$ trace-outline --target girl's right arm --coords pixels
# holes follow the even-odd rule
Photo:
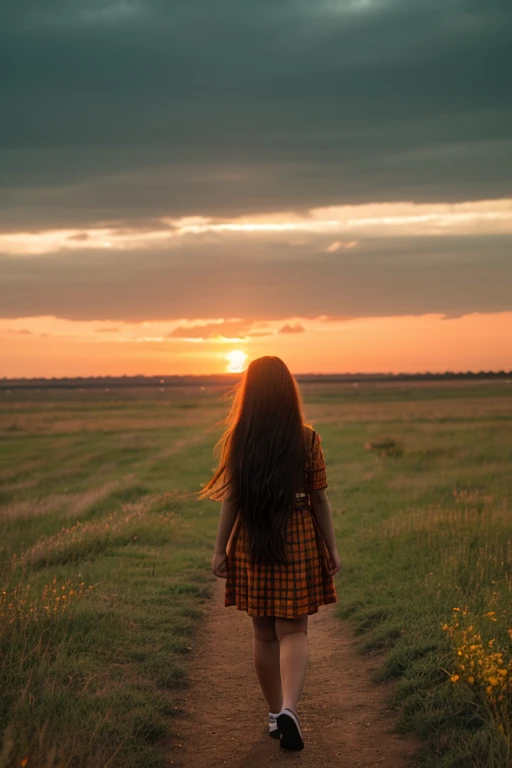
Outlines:
[[[323,538],[328,549],[331,561],[331,575],[337,574],[341,567],[341,561],[336,542],[334,530],[331,506],[326,493],[324,489],[311,490],[311,502],[314,515]]]
[[[226,549],[237,515],[237,509],[233,502],[227,500],[223,500],[221,506],[221,510],[212,563],[212,570],[215,575],[221,578],[226,578]]]

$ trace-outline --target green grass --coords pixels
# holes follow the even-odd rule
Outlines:
[[[0,730],[3,734],[0,766],[43,765],[148,767],[169,765],[174,721],[183,687],[187,685],[187,661],[213,585],[209,567],[218,514],[217,504],[197,502],[193,496],[213,468],[212,450],[226,406],[218,391],[117,391],[105,392],[14,392],[0,399],[0,572],[5,593],[0,601]],[[497,712],[484,688],[465,682],[456,651],[469,620],[487,643],[511,653],[512,567],[512,482],[511,391],[505,383],[449,383],[434,384],[303,386],[307,417],[321,433],[327,462],[329,490],[343,562],[338,588],[340,618],[354,623],[360,652],[383,651],[380,679],[392,679],[402,712],[399,728],[421,736],[420,765],[441,768],[505,768],[510,761],[510,720],[500,732],[499,717],[508,717],[512,693]],[[469,611],[456,628],[454,606]],[[56,601],[60,589],[70,602]]]
[[[441,625],[454,623],[453,608],[467,609],[471,621],[480,633],[503,649],[512,674],[512,642],[506,630],[512,628],[512,535],[511,492],[512,438],[505,421],[490,425],[475,406],[471,419],[461,422],[456,403],[450,405],[442,421],[434,423],[398,418],[383,423],[368,422],[346,425],[316,422],[324,442],[331,481],[331,495],[344,565],[339,587],[339,617],[352,621],[361,637],[360,651],[381,650],[385,653],[380,679],[396,679],[396,700],[404,709],[399,728],[416,732],[425,740],[421,765],[439,768],[483,766],[497,768],[511,764],[512,687],[508,687],[497,718],[484,686],[470,685],[461,679],[452,684],[449,672],[463,678],[455,648]],[[402,449],[397,457],[370,447],[387,437]],[[494,609],[496,622],[484,615]],[[501,721],[505,734],[497,729]]]
[[[136,435],[127,451],[122,430],[114,434],[87,433],[5,436],[2,442],[4,496],[0,529],[0,565],[6,597],[0,632],[0,724],[3,735],[2,766],[18,765],[27,756],[31,765],[78,765],[161,766],[170,764],[168,741],[182,688],[186,683],[186,663],[212,582],[208,572],[216,521],[216,505],[196,502],[189,492],[197,487],[198,473],[205,473],[211,461],[211,436],[200,435],[203,446],[195,442],[188,449],[182,438],[196,438],[188,429],[155,430],[149,439]],[[47,614],[43,602],[53,610],[55,594],[42,600],[44,585],[52,586],[55,578],[58,596],[61,584],[72,581],[63,593],[83,582],[85,591],[79,600],[70,595],[67,611]],[[12,589],[24,590],[29,584],[32,603],[43,615],[17,615],[7,609]]]

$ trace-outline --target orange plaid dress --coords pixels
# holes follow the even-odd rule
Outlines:
[[[251,564],[246,552],[246,535],[239,516],[236,521],[228,545],[226,561],[226,575],[225,606],[235,606],[253,616],[270,616],[286,618],[296,618],[302,615],[316,613],[321,605],[332,603],[337,599],[333,577],[328,573],[329,565],[328,551],[313,513],[310,500],[310,490],[327,488],[326,471],[320,436],[310,429],[311,440],[306,469],[307,484],[305,493],[297,494],[297,501],[288,523],[286,538],[287,564]]]

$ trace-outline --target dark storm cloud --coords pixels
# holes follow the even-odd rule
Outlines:
[[[267,242],[264,248],[266,259],[262,259],[263,245],[250,241],[217,239],[203,245],[185,243],[180,251],[79,251],[19,258],[1,258],[0,304],[2,317],[49,315],[79,320],[130,321],[231,317],[245,319],[238,329],[249,331],[249,322],[320,316],[349,317],[441,313],[452,317],[472,312],[512,311],[512,281],[511,236],[493,236],[360,239],[358,248],[326,254],[324,240],[294,247],[276,242]],[[205,329],[218,333],[219,326]],[[196,332],[204,337],[204,327]]]
[[[2,70],[2,118],[0,122],[0,226],[3,230],[116,220],[150,219],[162,215],[232,215],[247,211],[299,208],[351,201],[386,200],[462,200],[503,196],[512,193],[512,114],[510,93],[512,5],[504,0],[358,0],[215,0],[72,0],[23,0],[0,6],[0,63]]]

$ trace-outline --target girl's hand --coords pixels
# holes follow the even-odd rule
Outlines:
[[[338,551],[337,550],[333,553],[330,553],[330,565],[329,574],[333,576],[339,572],[341,568],[341,559]]]
[[[226,553],[214,553],[212,561],[212,571],[215,576],[221,578],[226,578],[227,575],[226,570]]]

